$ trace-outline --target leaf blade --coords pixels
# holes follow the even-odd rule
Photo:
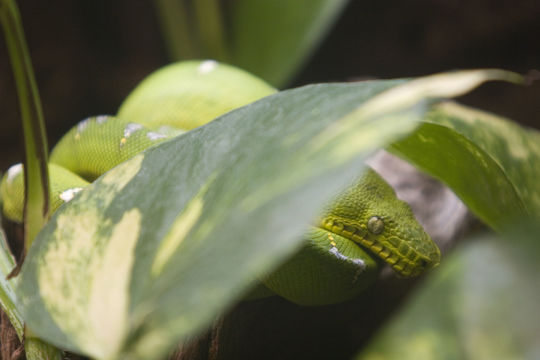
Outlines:
[[[241,0],[236,2],[232,9],[231,24],[231,56],[234,64],[259,76],[277,87],[283,86],[291,77],[320,41],[346,4],[348,0],[286,1],[257,1]],[[254,44],[263,44],[255,47]]]
[[[539,145],[540,133],[532,129],[526,129],[497,116],[455,104],[447,103],[436,107],[428,116],[422,126],[410,137],[392,145],[392,151],[444,182],[465,202],[470,209],[488,225],[499,231],[519,219],[537,216],[540,212],[540,186],[536,180],[540,174],[540,149]],[[426,156],[426,154],[437,154],[437,156]]]
[[[374,150],[412,131],[423,113],[430,94],[426,89],[444,89],[441,82],[454,84],[445,95],[451,96],[491,78],[490,72],[469,73],[475,81],[463,83],[462,73],[450,78],[436,76],[420,81],[382,81],[342,85],[336,84],[315,85],[276,94],[225,115],[208,124],[149,150],[122,164],[104,175],[67,205],[59,210],[42,233],[23,270],[22,291],[26,318],[30,326],[51,342],[99,358],[131,357],[138,359],[159,357],[180,338],[198,331],[246,291],[254,276],[271,270],[299,246],[299,236],[320,207],[341,187],[360,174],[364,158]],[[131,270],[125,273],[123,283],[130,282],[127,305],[125,291],[111,298],[106,286],[93,286],[105,280],[106,256],[124,216],[134,212],[139,215],[130,223],[136,242]],[[112,310],[127,313],[128,319],[103,341],[101,330]],[[182,237],[172,242],[172,255],[160,256],[161,241],[171,234]],[[92,320],[94,303],[87,299],[94,299],[103,314]],[[177,231],[175,224],[190,227],[189,231]],[[406,91],[384,92],[399,86],[406,87]],[[36,288],[40,289],[40,296],[35,295]]]
[[[24,332],[24,324],[21,312],[21,304],[17,295],[16,290],[19,280],[17,277],[8,280],[8,276],[16,265],[16,263],[9,249],[3,229],[0,228],[0,304],[3,310],[8,316],[12,325],[15,329],[20,340],[22,340]]]
[[[356,359],[400,359],[404,358],[427,359],[437,358],[442,359],[468,358],[481,359],[503,358],[507,359],[536,358],[540,355],[540,348],[536,340],[540,331],[539,318],[535,310],[540,294],[535,275],[538,271],[538,244],[535,238],[538,233],[538,225],[523,223],[502,237],[487,235],[478,237],[456,250],[405,306],[403,311],[388,324]]]

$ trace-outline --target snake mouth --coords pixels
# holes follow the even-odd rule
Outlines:
[[[320,227],[328,231],[346,238],[354,242],[389,265],[395,272],[404,277],[412,277],[417,276],[429,269],[438,265],[440,257],[440,253],[437,248],[428,255],[424,255],[410,245],[407,241],[394,236],[386,237],[382,235],[376,236],[370,233],[367,227],[349,225],[332,219],[325,219],[320,222]],[[427,238],[431,242],[427,234],[423,233]]]

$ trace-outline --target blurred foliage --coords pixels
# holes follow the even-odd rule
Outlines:
[[[455,251],[441,266],[407,305],[357,358],[369,360],[388,359],[496,359],[538,359],[540,355],[540,317],[537,310],[540,299],[540,289],[538,278],[540,259],[540,245],[537,240],[540,230],[536,221],[524,221],[502,236],[489,235],[477,236]]]
[[[540,176],[540,134],[537,130],[521,127],[509,120],[484,112],[455,104],[447,103],[435,108],[429,113],[420,129],[408,138],[392,145],[391,150],[449,186],[479,218],[494,229],[500,231],[520,220],[529,217],[538,217],[540,213],[540,185],[537,180]]]
[[[318,45],[346,4],[348,0],[275,0],[271,1],[261,0],[239,0],[224,2],[213,0],[186,1],[182,0],[158,0],[156,5],[166,43],[173,60],[211,58],[233,64],[258,76],[277,87],[284,87]]]
[[[18,278],[9,279],[7,278],[9,274],[14,268],[16,263],[10,252],[3,230],[0,227],[0,304],[3,310],[8,316],[17,333],[19,339],[22,339],[24,328],[22,316],[20,311],[21,307],[16,290],[18,283]]]

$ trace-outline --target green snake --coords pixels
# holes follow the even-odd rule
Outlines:
[[[415,276],[437,265],[440,259],[439,249],[416,220],[409,206],[397,198],[392,188],[372,170],[368,169],[364,175],[334,199],[304,234],[305,243],[301,250],[276,271],[261,278],[261,284],[246,297],[251,298],[277,294],[297,304],[314,305],[337,303],[353,298],[375,281],[382,266],[386,264],[403,277]],[[181,62],[164,67],[147,77],[126,99],[115,116],[99,116],[84,120],[70,130],[51,151],[49,169],[51,181],[51,206],[54,211],[100,175],[143,150],[204,124],[225,113],[276,92],[273,88],[260,79],[234,67],[209,60]],[[4,215],[13,221],[22,222],[24,192],[22,166],[18,164],[10,168],[2,180],[0,187]]]

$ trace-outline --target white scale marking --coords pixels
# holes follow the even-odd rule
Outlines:
[[[214,70],[218,65],[218,64],[216,61],[212,60],[207,60],[203,62],[198,66],[198,72],[201,74],[206,74]]]
[[[360,259],[352,259],[341,253],[339,252],[338,248],[334,246],[330,248],[329,252],[336,256],[338,259],[346,261],[350,261],[352,262],[363,269],[365,269],[366,266],[364,261]]]
[[[164,134],[162,134],[155,132],[148,132],[146,136],[151,140],[157,140],[165,138],[169,137],[168,136]]]
[[[68,202],[73,199],[74,196],[84,188],[77,187],[76,188],[72,188],[64,191],[60,194],[59,195],[60,199],[64,201],[64,202]]]
[[[126,138],[130,137],[133,133],[142,129],[143,127],[143,125],[136,123],[128,123],[125,128],[124,131],[124,138]]]
[[[352,282],[355,283],[360,275],[366,269],[366,265],[364,261],[360,259],[352,259],[341,253],[339,251],[336,246],[332,246],[329,251],[329,252],[335,256],[339,259],[345,261],[350,261],[358,267],[358,269],[355,274]]]
[[[108,121],[109,117],[110,116],[104,115],[100,115],[95,118],[97,123],[100,124],[102,124]]]
[[[85,130],[88,125],[91,118],[88,118],[83,120],[77,124],[77,132],[79,133]]]
[[[19,163],[10,167],[7,172],[7,177],[6,182],[7,180],[8,184],[12,182],[15,178],[15,177],[21,173],[23,169],[22,164]]]

